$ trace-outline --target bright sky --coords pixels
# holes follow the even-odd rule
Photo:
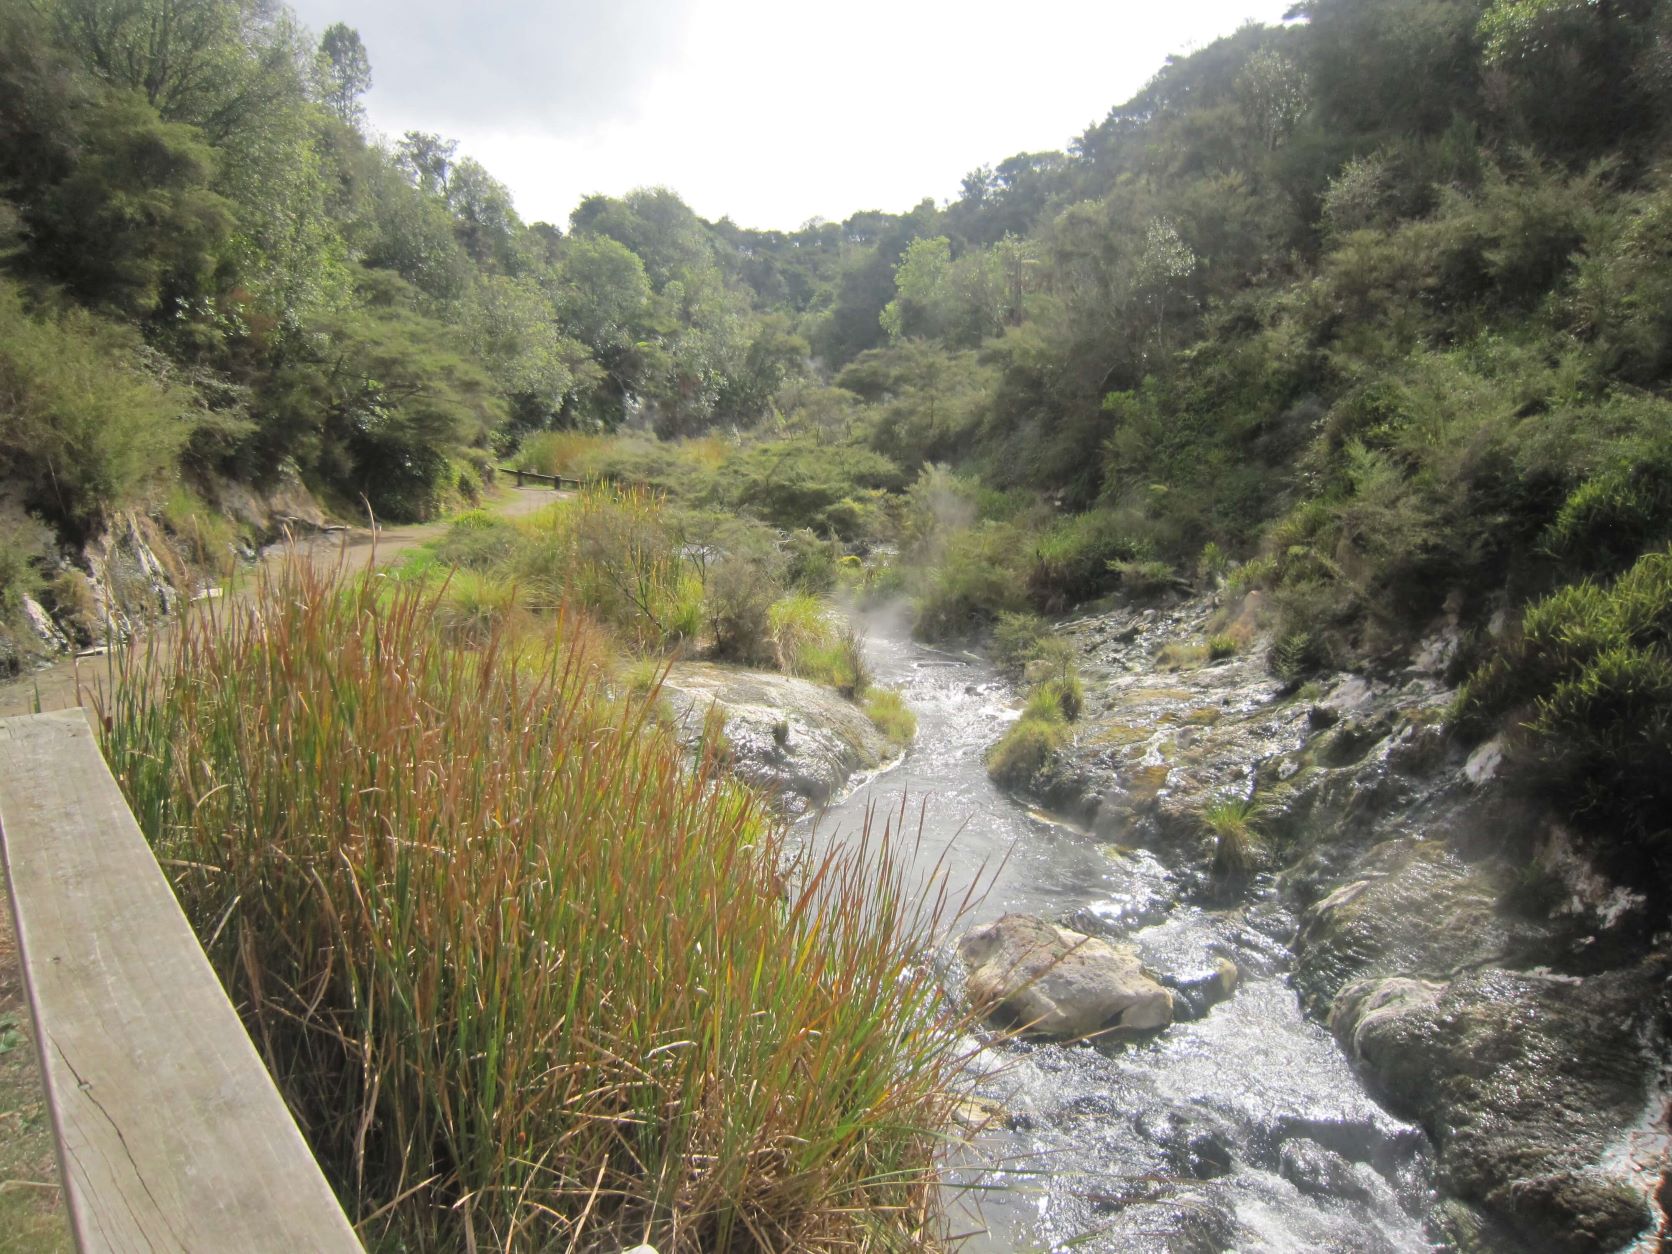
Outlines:
[[[1018,152],[1058,149],[1141,88],[1171,54],[1195,49],[1251,20],[1277,23],[1293,0],[1008,0],[856,0],[819,6],[788,0],[414,0],[290,0],[315,35],[339,19],[358,29],[370,55],[374,84],[366,99],[371,127],[394,139],[409,129],[440,132],[510,187],[522,217],[564,225],[580,198],[596,191],[617,196],[637,186],[668,185],[706,219],[729,216],[741,226],[792,229],[815,216],[837,221],[862,208],[904,212],[923,198],[954,199],[964,173]]]

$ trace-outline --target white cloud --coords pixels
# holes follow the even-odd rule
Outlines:
[[[447,133],[511,187],[524,218],[563,222],[582,195],[659,184],[674,188],[706,218],[727,215],[747,226],[793,227],[815,215],[838,220],[861,208],[904,210],[920,199],[953,197],[964,172],[1024,150],[1058,149],[1140,88],[1172,54],[1205,44],[1250,20],[1279,21],[1290,0],[1195,0],[1168,6],[1122,0],[1037,0],[1027,7],[984,0],[851,0],[837,7],[748,0],[634,0],[542,5],[526,0],[455,10],[437,0],[410,5],[388,0],[304,0],[298,10],[316,30],[339,18],[358,28],[369,49],[376,85],[367,100],[374,123],[392,134],[419,128]]]

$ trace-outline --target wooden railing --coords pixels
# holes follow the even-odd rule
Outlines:
[[[0,720],[0,839],[72,1232],[81,1251],[184,1251],[294,1254],[362,1251],[360,1244],[234,1010],[105,763],[81,710]]]
[[[548,484],[555,490],[561,490],[567,487],[578,490],[583,486],[582,480],[570,477],[546,475],[542,473],[510,467],[502,466],[495,468],[501,473],[515,476],[518,488],[525,486],[525,479]]]

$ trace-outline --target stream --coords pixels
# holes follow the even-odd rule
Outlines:
[[[970,1158],[950,1164],[955,1230],[975,1232],[966,1250],[1213,1251],[1405,1251],[1437,1248],[1425,1237],[1424,1218],[1430,1206],[1431,1149],[1421,1130],[1386,1113],[1365,1091],[1327,1030],[1305,1017],[1287,977],[1293,922],[1268,882],[1232,910],[1193,905],[1168,867],[1147,852],[1106,843],[1030,808],[990,783],[982,754],[1014,716],[1012,687],[984,660],[914,644],[899,627],[873,623],[869,651],[877,682],[901,690],[920,720],[917,739],[902,760],[831,805],[805,837],[815,844],[851,838],[873,804],[879,814],[898,810],[903,789],[913,828],[920,803],[926,803],[918,859],[926,874],[939,858],[956,897],[973,883],[985,891],[961,930],[1017,910],[1136,944],[1151,970],[1185,979],[1228,957],[1242,974],[1234,996],[1138,1045],[1007,1043],[979,1054],[976,1088],[981,1104],[999,1113]],[[944,948],[949,984],[962,981],[948,943]]]

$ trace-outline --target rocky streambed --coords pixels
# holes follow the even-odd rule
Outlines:
[[[872,660],[881,681],[902,689],[920,718],[919,738],[901,761],[843,796],[837,775],[876,765],[868,754],[795,793],[810,805],[832,793],[807,841],[851,840],[872,806],[923,817],[917,857],[984,895],[943,950],[949,991],[974,994],[1024,1037],[986,1036],[972,1118],[989,1120],[972,1158],[952,1164],[974,1249],[1215,1250],[1658,1250],[1668,1146],[1664,1070],[1668,970],[1654,943],[1658,906],[1602,878],[1559,824],[1501,787],[1495,745],[1464,755],[1445,734],[1443,668],[1453,637],[1444,623],[1408,669],[1375,677],[1335,675],[1297,694],[1269,676],[1256,647],[1215,663],[1166,665],[1253,607],[1198,602],[1085,616],[1058,627],[1079,656],[1089,706],[1068,749],[1018,797],[988,781],[981,756],[1015,715],[1016,693],[978,656],[919,647],[885,625],[872,625]],[[1226,800],[1253,802],[1255,868],[1235,883],[1213,876],[1204,809]],[[1091,963],[1007,1006],[1004,975],[1055,946]],[[775,693],[736,702],[772,712]],[[807,772],[780,761],[780,784]],[[1110,1031],[1076,1042],[1095,1020]],[[747,755],[770,761],[781,744]]]

